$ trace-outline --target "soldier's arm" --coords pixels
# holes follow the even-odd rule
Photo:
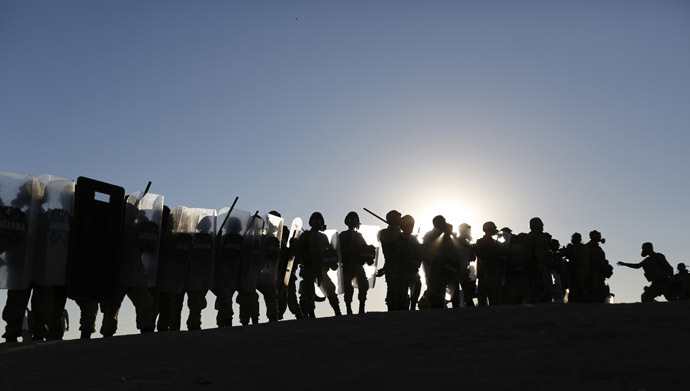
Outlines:
[[[642,267],[642,262],[636,264],[632,263],[627,263],[619,261],[616,265],[629,267],[634,269],[638,269]]]

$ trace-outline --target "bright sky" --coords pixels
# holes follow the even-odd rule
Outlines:
[[[153,181],[152,192],[166,195],[166,204],[221,209],[239,195],[238,208],[250,211],[277,209],[289,220],[321,210],[330,228],[344,228],[343,218],[350,209],[359,212],[364,223],[377,224],[360,209],[365,206],[383,215],[392,208],[414,216],[424,228],[440,212],[456,225],[469,221],[477,239],[486,220],[526,232],[530,217],[541,216],[547,230],[565,245],[573,232],[601,231],[608,242],[603,247],[610,261],[639,262],[640,243],[650,240],[674,265],[689,261],[684,225],[689,221],[690,165],[690,3],[683,1],[344,1],[340,2],[112,1],[3,1],[0,5],[0,128],[3,139],[2,170],[38,175],[48,173],[70,178],[86,176],[120,185],[130,194]],[[646,282],[641,271],[617,267],[609,283],[618,303],[637,301]],[[121,320],[121,332],[135,332],[132,306],[126,298]],[[384,310],[385,284],[381,283],[370,296],[369,310]],[[215,326],[212,294],[204,314],[204,327]],[[316,315],[331,316],[328,304],[319,304]],[[75,331],[78,309],[70,303]]]

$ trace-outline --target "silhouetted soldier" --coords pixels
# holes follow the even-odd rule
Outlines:
[[[568,296],[568,302],[575,303],[587,303],[592,301],[588,289],[589,263],[589,258],[586,257],[585,246],[582,242],[582,235],[576,232],[571,237],[571,242],[565,247],[564,252],[568,262],[568,267],[571,275],[571,279]]]
[[[669,290],[674,299],[686,300],[690,299],[690,275],[684,263],[681,263],[676,266],[678,271],[671,279]]]
[[[216,296],[214,307],[217,311],[216,321],[217,327],[228,327],[232,326],[233,310],[233,302],[232,298],[238,287],[239,271],[242,260],[243,252],[243,224],[239,217],[232,216],[227,218],[227,223],[223,230],[217,238],[218,246],[216,253],[216,258],[214,272],[214,286],[212,291]],[[247,218],[243,214],[241,218]]]
[[[262,264],[257,285],[257,289],[263,296],[266,309],[266,315],[270,323],[278,320],[278,284],[283,286],[283,280],[278,278],[284,221],[280,213],[272,209],[265,218],[265,233],[262,237]]]
[[[528,302],[533,303],[546,302],[550,302],[548,292],[551,282],[551,276],[547,268],[551,255],[550,246],[551,236],[543,231],[544,227],[542,220],[537,217],[530,219],[530,233],[524,235],[523,243],[525,252],[525,260],[527,275],[528,289]]]
[[[401,285],[404,285],[402,281],[402,268],[400,258],[396,248],[395,244],[401,232],[400,227],[402,215],[396,210],[390,210],[385,217],[389,225],[380,231],[378,237],[385,260],[384,267],[379,271],[378,275],[385,275],[385,278],[387,286],[386,303],[389,311],[396,310],[403,310],[407,309],[407,304],[399,302],[399,298],[396,292],[401,292]]]
[[[620,262],[616,263],[621,266],[624,266],[636,269],[643,268],[645,277],[652,284],[644,289],[644,291],[641,297],[642,302],[654,302],[656,297],[664,295],[668,301],[673,299],[672,295],[668,295],[668,286],[670,279],[673,274],[673,268],[668,262],[663,254],[654,252],[652,243],[646,242],[642,246],[641,256],[646,257],[639,263],[635,264],[631,263]]]
[[[483,228],[485,235],[477,241],[476,245],[478,288],[478,301],[479,305],[496,305],[502,303],[503,289],[503,283],[505,271],[504,259],[505,260],[504,252],[499,242],[492,237],[498,234],[497,227],[492,221],[484,223]]]
[[[369,287],[368,280],[364,268],[364,264],[373,265],[375,257],[375,248],[367,244],[362,234],[358,232],[360,225],[359,215],[356,212],[352,211],[346,215],[344,222],[348,229],[339,234],[340,245],[342,261],[342,265],[344,296],[347,314],[352,314],[352,303],[354,290],[353,281],[355,282],[358,288],[359,312],[362,315],[365,311],[365,305],[367,294]]]
[[[506,267],[505,280],[503,290],[504,304],[521,304],[525,303],[528,295],[527,274],[527,268],[524,259],[524,247],[521,241],[526,235],[513,235],[511,228],[505,227],[500,230],[500,235],[503,239],[503,243],[501,244],[506,262]]]
[[[613,275],[613,269],[607,260],[604,252],[599,243],[605,243],[605,241],[597,230],[589,232],[590,240],[585,246],[585,252],[589,269],[587,289],[592,303],[604,303],[609,296],[610,292],[605,280]]]
[[[468,307],[473,307],[476,288],[476,280],[471,280],[469,273],[469,265],[476,260],[476,247],[472,244],[471,227],[469,224],[464,223],[459,226],[459,235],[457,239],[457,243],[460,253],[464,255],[465,259],[464,260],[465,266],[460,268],[463,276],[460,280],[460,284],[462,288],[464,304]],[[459,306],[459,292],[452,298],[454,307]]]
[[[416,236],[412,235],[415,223],[413,216],[406,215],[401,218],[401,233],[397,241],[397,249],[401,262],[402,283],[400,285],[400,290],[396,291],[394,301],[397,302],[405,303],[410,310],[415,310],[421,291],[421,280],[419,274],[422,258],[422,248]]]
[[[423,259],[422,263],[426,280],[427,288],[424,297],[428,304],[428,308],[444,308],[447,282],[444,269],[445,264],[444,237],[448,230],[448,224],[443,216],[439,215],[432,219],[433,229],[425,234],[422,242],[423,250]]]

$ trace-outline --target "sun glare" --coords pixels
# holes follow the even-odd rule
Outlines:
[[[477,233],[481,231],[481,226],[477,220],[475,214],[469,205],[464,205],[457,201],[445,200],[440,202],[436,202],[420,210],[419,215],[412,215],[415,219],[415,228],[414,232],[422,236],[433,228],[432,220],[435,216],[440,215],[444,216],[447,222],[452,224],[454,233],[458,232],[460,223],[466,223],[472,226],[473,233],[473,237],[476,237]]]

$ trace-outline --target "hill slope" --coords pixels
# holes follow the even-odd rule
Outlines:
[[[27,345],[0,344],[0,389],[7,391],[30,389],[70,390],[79,389],[113,390],[122,389],[269,389],[389,389],[438,388],[563,390],[643,390],[690,389],[690,383],[685,375],[690,349],[690,302],[600,305],[542,305],[371,314],[199,331],[126,336],[84,341],[47,342]]]

